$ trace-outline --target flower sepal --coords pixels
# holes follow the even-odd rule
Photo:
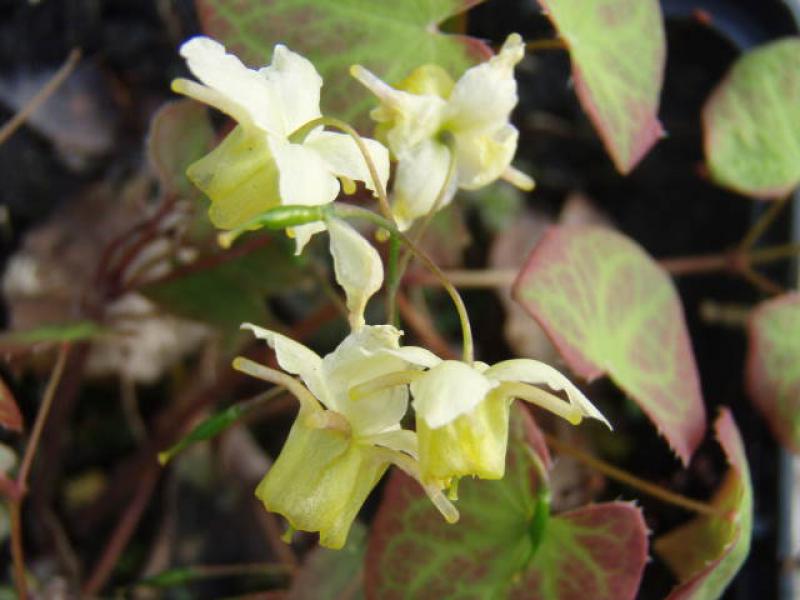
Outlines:
[[[500,479],[504,477],[511,399],[501,393],[489,392],[485,400],[476,406],[473,410],[438,428],[432,428],[422,419],[417,419],[420,470],[423,481],[438,485],[443,488],[450,488],[463,476],[474,476],[484,479]]]
[[[371,445],[357,443],[348,432],[334,427],[320,427],[316,412],[298,415],[279,456],[256,489],[256,495],[269,511],[283,515],[294,529],[319,533],[321,546],[338,549],[345,544],[351,525],[367,497],[385,472],[390,463]]]

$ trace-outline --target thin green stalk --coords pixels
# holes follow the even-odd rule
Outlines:
[[[331,207],[331,211],[335,216],[345,219],[350,218],[363,219],[387,230],[394,236],[398,237],[431,272],[440,282],[450,296],[458,313],[462,331],[463,361],[471,365],[474,360],[474,350],[470,323],[464,302],[456,289],[441,270],[429,257],[392,223],[374,212],[359,207],[348,205],[340,205]]]
[[[371,177],[381,212],[388,221],[395,223],[389,204],[387,194],[371,156],[362,138],[355,129],[345,122],[335,118],[322,116],[309,122],[299,128],[289,136],[291,142],[300,142],[314,129],[320,126],[328,126],[338,129],[351,137],[356,144],[364,159]]]
[[[790,243],[761,249],[751,250],[748,254],[748,261],[751,265],[755,265],[767,263],[785,258],[792,258],[800,255],[800,243]]]
[[[399,321],[397,307],[397,294],[402,276],[399,271],[398,265],[398,261],[400,253],[400,239],[396,236],[390,234],[389,239],[387,262],[387,273],[386,286],[387,302],[386,306],[387,322],[391,324],[397,325]]]

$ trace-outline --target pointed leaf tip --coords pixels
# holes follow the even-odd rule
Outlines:
[[[666,55],[665,33],[660,6],[657,0],[538,0],[570,50],[576,91],[583,107],[599,133],[618,170],[624,175],[633,169],[654,143],[662,137],[663,131],[657,116]]]

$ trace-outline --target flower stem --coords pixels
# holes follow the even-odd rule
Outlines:
[[[322,116],[305,124],[292,133],[289,137],[290,141],[301,141],[315,128],[321,126],[328,126],[339,130],[348,135],[353,139],[362,155],[369,171],[378,200],[381,212],[386,219],[394,223],[393,215],[390,208],[386,191],[376,169],[375,164],[362,138],[355,129],[344,121],[331,117]]]
[[[451,136],[447,143],[450,156],[447,173],[430,211],[425,216],[411,238],[413,245],[418,246],[430,225],[435,214],[442,208],[456,171],[456,164],[454,144]],[[395,278],[391,280],[387,290],[390,304],[394,305],[396,301],[396,296],[406,270],[413,254],[413,250],[409,247],[400,259],[397,268],[397,273]]]
[[[544,435],[547,443],[561,453],[568,455],[611,478],[636,489],[643,493],[659,499],[667,503],[675,505],[689,511],[708,516],[723,518],[725,514],[716,507],[710,504],[692,499],[676,493],[637,477],[623,470],[613,466],[546,433]]]
[[[397,293],[401,279],[401,275],[398,268],[400,241],[398,237],[390,234],[387,261],[387,270],[386,291],[387,297],[386,304],[387,322],[396,326],[399,322],[397,308]]]
[[[393,235],[398,237],[423,263],[439,281],[451,297],[459,316],[462,332],[463,361],[471,365],[474,361],[474,349],[470,321],[463,300],[456,289],[436,264],[417,246],[392,223],[374,212],[359,207],[348,205],[341,205],[337,206],[331,206],[331,210],[335,216],[345,219],[350,218],[363,219],[387,230]]]
[[[766,230],[780,213],[790,197],[790,195],[786,195],[774,201],[773,201],[769,208],[764,212],[748,231],[737,248],[742,252],[747,252],[760,238]]]
[[[77,67],[81,57],[81,50],[77,48],[72,49],[64,63],[48,82],[25,104],[23,108],[18,112],[0,128],[0,144],[3,144],[19,127],[23,125],[30,116],[61,86]]]
[[[525,42],[525,50],[533,52],[543,50],[561,50],[567,47],[564,41],[558,38],[548,39],[534,40]]]
[[[25,575],[24,550],[22,535],[22,505],[27,489],[27,481],[46,421],[52,407],[58,386],[64,371],[70,348],[70,343],[61,343],[55,366],[51,375],[29,439],[21,465],[16,477],[16,486],[19,491],[19,496],[10,502],[9,518],[11,525],[11,541],[12,559],[14,567],[14,580],[18,597],[22,600],[28,599],[27,586]]]

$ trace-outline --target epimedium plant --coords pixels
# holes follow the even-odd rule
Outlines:
[[[722,408],[712,426],[729,468],[711,502],[688,499],[604,463],[541,430],[534,420],[549,412],[575,426],[588,418],[603,422],[614,436],[611,422],[567,376],[539,359],[509,357],[492,365],[480,362],[458,278],[491,278],[491,272],[448,273],[429,255],[424,237],[443,210],[459,203],[460,193],[506,182],[536,198],[533,178],[511,163],[524,140],[510,118],[519,98],[515,73],[527,51],[557,46],[570,54],[576,93],[620,175],[629,173],[664,133],[657,115],[666,54],[663,18],[656,0],[541,0],[560,38],[527,42],[512,32],[495,52],[477,39],[439,32],[437,25],[481,1],[432,0],[399,4],[309,0],[243,1],[236,8],[219,0],[196,0],[204,36],[188,39],[179,50],[194,79],[177,78],[171,89],[190,98],[165,106],[154,119],[149,146],[164,194],[208,205],[203,224],[238,267],[179,268],[166,278],[131,278],[142,293],[166,309],[228,329],[228,348],[242,347],[231,326],[238,325],[272,350],[267,361],[237,355],[232,369],[272,384],[268,394],[211,415],[158,456],[163,466],[191,444],[215,437],[285,390],[300,404],[284,445],[254,491],[266,510],[286,517],[288,544],[297,530],[318,533],[320,545],[342,553],[308,563],[342,565],[350,579],[367,598],[636,598],[650,550],[643,510],[630,502],[599,502],[557,512],[552,508],[553,464],[548,447],[652,496],[696,514],[692,520],[658,537],[651,548],[676,575],[670,598],[720,598],[748,556],[753,526],[753,493],[744,445],[730,410]],[[758,265],[798,254],[797,246],[755,247],[800,181],[796,152],[800,138],[800,40],[792,38],[765,45],[740,58],[708,100],[702,115],[709,177],[721,185],[772,204],[734,250],[671,264],[653,259],[635,240],[606,226],[561,224],[547,229],[513,280],[513,299],[544,330],[571,374],[588,382],[607,375],[649,419],[685,468],[708,432],[706,410],[683,307],[671,275],[727,269],[774,297],[754,308],[748,321],[747,389],[782,444],[796,452],[800,444],[800,301],[755,270]],[[345,302],[322,281],[346,317],[350,330],[324,357],[277,327],[264,311],[264,299],[314,276],[310,263],[328,263]],[[454,356],[438,333],[410,324],[421,345],[401,345],[399,305],[414,260],[448,293],[461,331],[461,352]],[[7,335],[7,341],[84,339],[98,335],[102,327],[90,324]],[[360,510],[391,466],[376,515],[365,536],[356,519]],[[0,475],[0,489],[11,500],[18,520],[27,471],[20,477]],[[1,390],[0,423],[17,432],[23,421],[9,391]],[[235,123],[219,140],[199,102],[225,114]],[[263,240],[280,245],[283,233],[294,241],[294,258],[270,254]],[[16,553],[17,583],[24,597],[25,576]],[[344,594],[334,582],[317,597]],[[258,281],[274,269],[281,281]],[[321,237],[327,236],[327,252],[318,250]],[[202,302],[213,293],[217,307]]]

